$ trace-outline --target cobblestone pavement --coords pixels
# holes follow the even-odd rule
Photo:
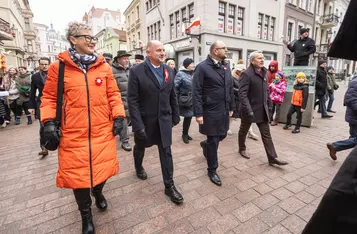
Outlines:
[[[180,206],[174,205],[164,194],[158,153],[155,147],[148,149],[143,163],[150,177],[144,182],[134,176],[132,153],[124,152],[119,146],[117,153],[120,163],[120,173],[107,182],[104,193],[109,203],[109,209],[102,214],[93,206],[94,217],[97,233],[222,233],[263,234],[300,233],[311,216],[330,182],[349,152],[340,153],[336,162],[330,160],[325,142],[346,138],[348,134],[348,125],[344,121],[344,108],[341,103],[347,86],[343,83],[336,94],[335,107],[338,112],[332,120],[322,120],[316,112],[313,128],[302,128],[301,134],[295,135],[283,130],[281,125],[272,128],[272,134],[279,157],[290,162],[287,167],[277,168],[268,166],[263,146],[261,141],[247,140],[248,150],[252,157],[248,160],[238,156],[237,136],[239,121],[235,121],[232,128],[234,134],[226,138],[219,147],[219,165],[218,173],[221,177],[224,186],[218,187],[211,183],[206,174],[206,164],[199,143],[204,137],[198,133],[197,124],[193,123],[190,132],[194,139],[188,146],[181,141],[181,126],[175,128],[172,148],[175,167],[175,182],[185,199],[184,204]],[[0,233],[80,233],[81,227],[80,216],[71,190],[56,188],[55,181],[57,166],[56,152],[51,153],[45,160],[38,160],[38,121],[32,125],[10,126],[0,131]]]

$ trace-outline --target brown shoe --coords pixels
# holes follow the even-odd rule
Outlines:
[[[337,152],[333,146],[332,143],[327,143],[327,148],[329,149],[330,153],[330,155],[331,159],[336,160],[337,160],[337,156],[336,155]]]
[[[241,150],[243,151],[239,151],[239,154],[243,157],[247,159],[250,159],[250,157],[245,150]]]
[[[277,126],[279,124],[277,122],[273,121],[271,122],[271,126]]]
[[[42,151],[41,151],[37,154],[43,157],[41,158],[45,158],[48,154],[48,150],[46,148],[42,147]]]
[[[269,165],[271,166],[276,165],[283,166],[288,164],[288,162],[280,160],[279,161],[276,157],[275,159],[269,160]]]

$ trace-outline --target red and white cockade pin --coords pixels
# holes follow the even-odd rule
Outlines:
[[[97,85],[99,86],[102,85],[103,81],[102,78],[98,77],[95,79],[96,86]]]
[[[224,66],[224,70],[227,70],[227,68],[228,67]]]
[[[169,79],[169,74],[167,69],[166,68],[164,72],[165,74],[165,82],[167,83]]]

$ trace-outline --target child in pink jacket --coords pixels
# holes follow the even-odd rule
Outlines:
[[[284,100],[284,96],[286,89],[286,83],[284,75],[280,72],[275,73],[275,78],[269,87],[270,95],[273,105],[273,107],[271,115],[271,120],[274,120],[271,122],[271,126],[276,126],[278,123],[279,118],[280,114],[280,107]],[[274,115],[274,111],[275,113],[275,118]]]

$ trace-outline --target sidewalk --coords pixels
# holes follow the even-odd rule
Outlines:
[[[218,171],[223,183],[222,187],[218,187],[211,183],[206,174],[206,164],[199,142],[205,138],[198,133],[197,123],[192,122],[190,133],[194,139],[188,146],[181,141],[182,123],[174,129],[173,144],[172,148],[175,167],[175,183],[184,196],[185,202],[180,206],[173,204],[164,194],[159,158],[156,146],[148,149],[144,161],[144,165],[149,177],[145,182],[136,178],[133,168],[132,152],[125,152],[118,146],[118,155],[120,163],[120,174],[110,179],[105,186],[105,195],[108,200],[109,206],[106,212],[100,214],[93,202],[93,215],[97,233],[123,233],[127,234],[160,233],[229,233],[256,234],[300,233],[316,208],[321,198],[349,151],[340,153],[336,162],[331,160],[326,146],[326,142],[348,138],[348,125],[344,120],[345,109],[342,104],[346,85],[341,82],[334,105],[337,113],[331,120],[322,119],[316,112],[313,127],[302,129],[300,134],[294,135],[289,131],[284,131],[281,124],[271,128],[276,149],[280,158],[290,162],[289,166],[278,168],[269,166],[261,140],[259,141],[247,140],[247,147],[252,159],[247,160],[238,155],[237,136],[239,121],[235,121],[232,129],[233,135],[226,138],[221,144],[219,150],[219,166]],[[72,191],[68,189],[59,189],[54,185],[57,169],[57,154],[52,152],[45,160],[39,160],[38,121],[28,127],[23,120],[20,126],[10,126],[0,131],[0,233],[81,233],[81,222]],[[257,126],[252,126],[257,133]]]

